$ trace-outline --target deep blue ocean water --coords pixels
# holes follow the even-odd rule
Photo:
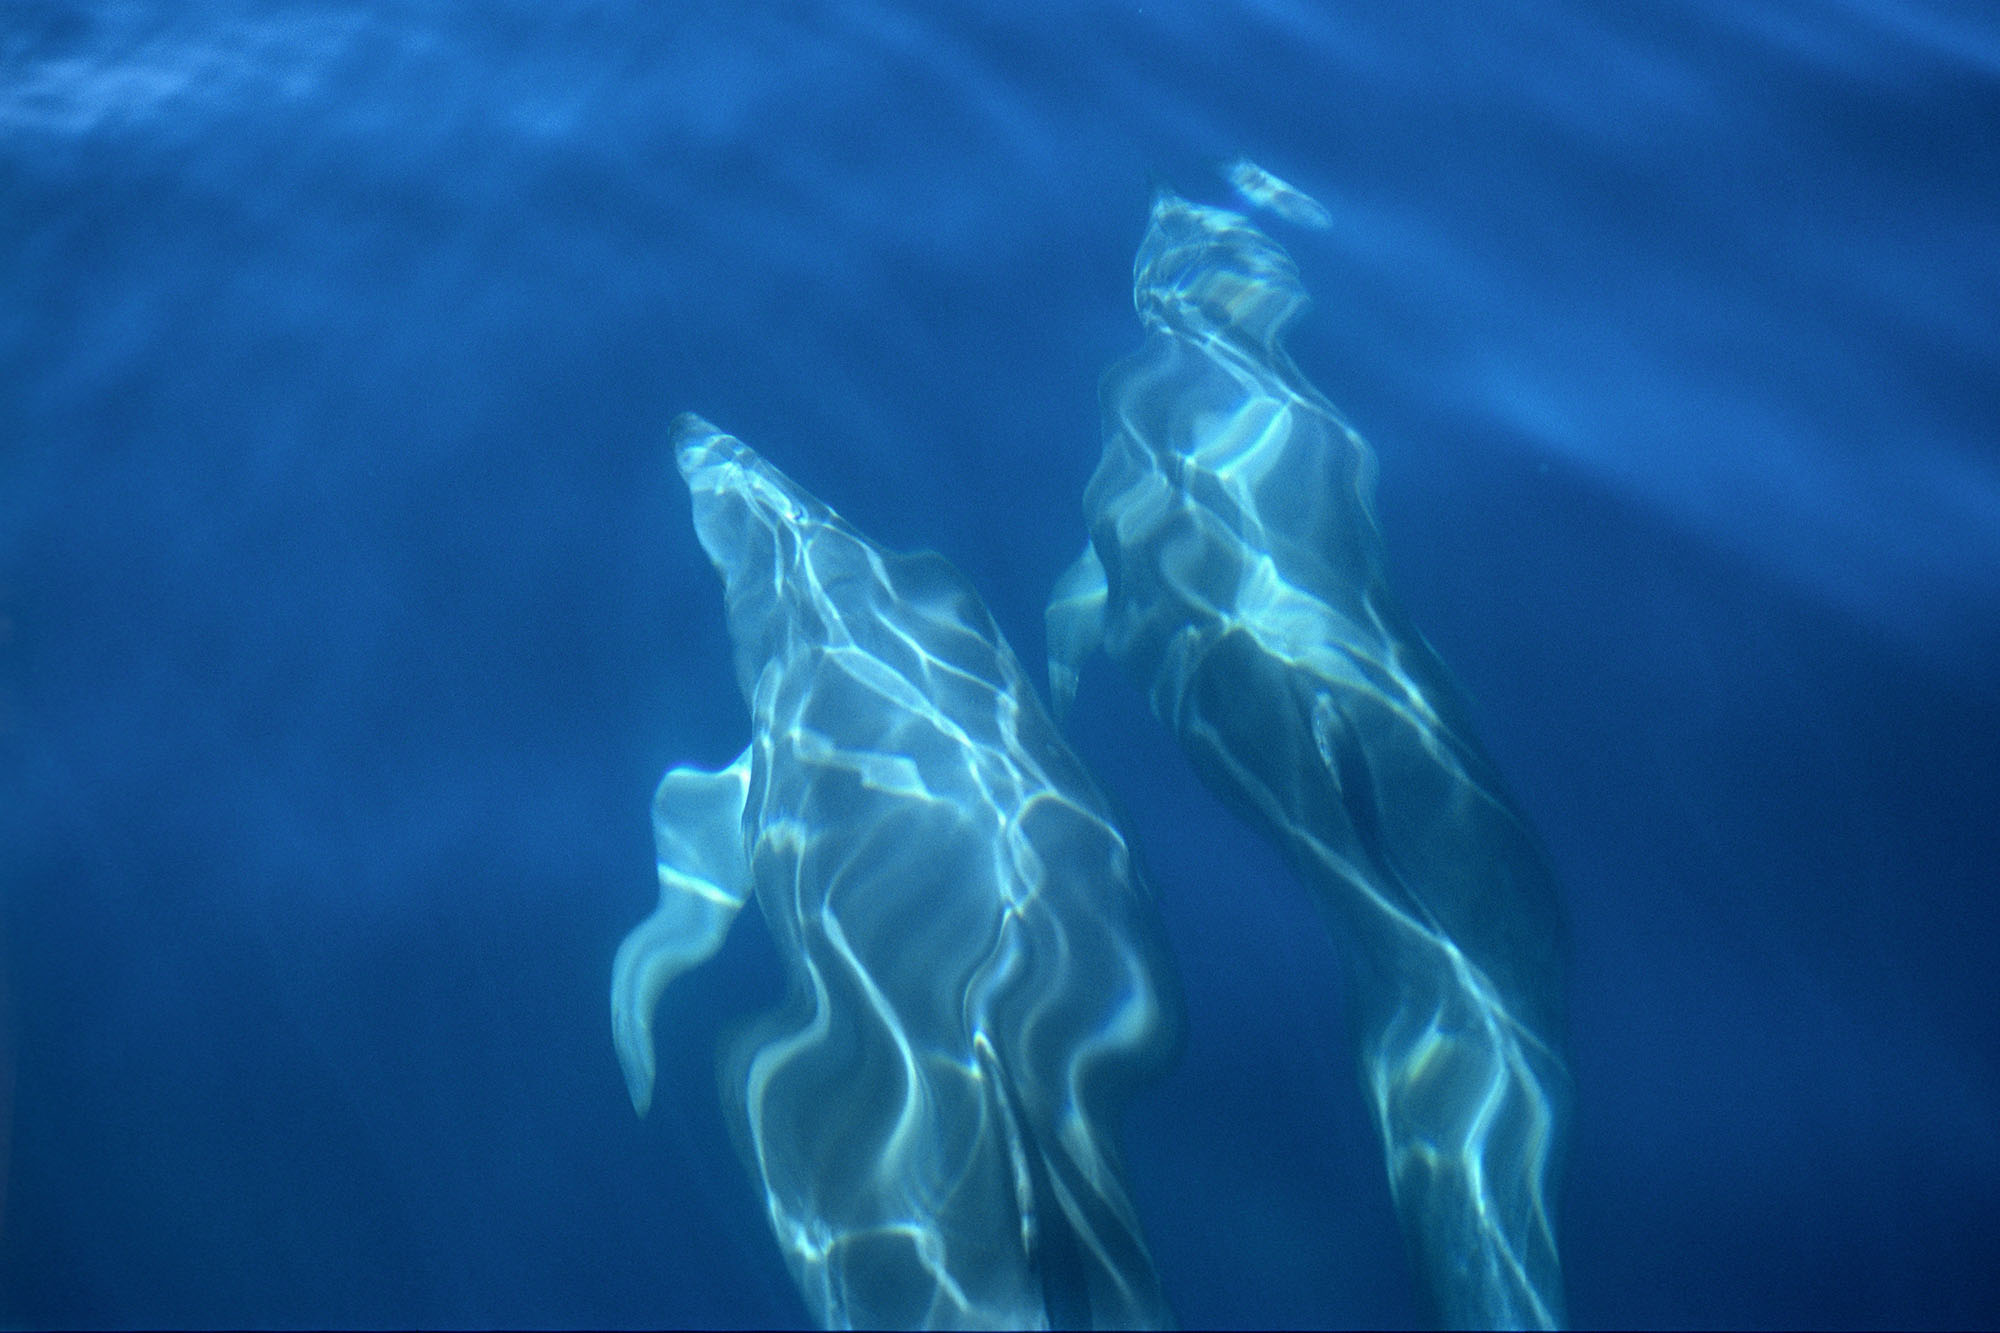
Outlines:
[[[655,897],[646,802],[669,763],[724,764],[745,740],[718,594],[663,441],[672,414],[692,408],[743,437],[886,546],[940,549],[974,581],[1026,661],[1041,660],[1043,598],[1081,541],[1080,492],[1098,453],[1097,375],[1137,342],[1130,264],[1154,184],[1229,204],[1216,164],[1244,152],[1318,196],[1334,217],[1324,233],[1271,223],[1317,298],[1294,351],[1381,455],[1380,511],[1397,588],[1472,700],[1485,739],[1553,851],[1570,910],[1576,1120],[1561,1218],[1572,1316],[1581,1324],[1773,1327],[2000,1323],[2000,307],[2000,20],[1987,5],[1929,0],[1011,3],[8,3],[0,7],[0,1134],[0,1321],[8,1325],[756,1325],[804,1319],[718,1108],[714,1051],[780,984],[757,921],[669,994],[653,1115],[634,1118],[613,1059],[605,994],[612,950]],[[1125,1138],[1142,1217],[1178,1316],[1189,1325],[1405,1324],[1418,1314],[1340,1013],[1340,958],[1274,853],[1208,796],[1132,687],[1101,658],[1086,675],[1072,730],[1142,847],[1186,985],[1191,1032],[1176,1072],[1135,1100]]]

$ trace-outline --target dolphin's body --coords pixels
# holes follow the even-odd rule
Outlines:
[[[1290,362],[1281,338],[1307,300],[1289,255],[1240,216],[1162,193],[1135,261],[1135,297],[1147,338],[1103,379],[1104,453],[1084,495],[1090,544],[1056,589],[1048,614],[1052,682],[1059,713],[1074,694],[1080,662],[1101,644],[1143,688],[1210,788],[1278,845],[1351,950],[1363,1077],[1385,1144],[1392,1192],[1435,1314],[1455,1326],[1557,1325],[1564,1314],[1551,1199],[1563,1142],[1570,1086],[1560,1051],[1561,927],[1553,870],[1476,739],[1447,673],[1390,593],[1372,508],[1375,462],[1370,449]]]
[[[790,997],[728,1059],[722,1092],[786,1261],[813,1316],[829,1327],[1163,1326],[1170,1318],[1131,1204],[1111,1131],[1125,1089],[1172,1058],[1182,1016],[1150,899],[1101,793],[1066,746],[978,597],[942,557],[886,553],[736,439],[689,415],[675,423],[675,447],[701,541],[723,579],[737,676],[752,717],[752,744],[720,773],[678,767],[663,778],[654,806],[661,903],[618,950],[611,993],[615,1041],[636,1109],[647,1110],[655,1073],[651,1020],[663,987],[716,951],[742,903],[756,897],[790,977]]]

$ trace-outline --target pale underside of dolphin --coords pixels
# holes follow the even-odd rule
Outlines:
[[[1066,746],[978,597],[942,557],[886,553],[739,441],[691,415],[676,422],[673,441],[700,539],[723,580],[738,681],[751,712],[751,745],[721,772],[676,767],[662,779],[654,805],[660,905],[617,951],[611,994],[615,1042],[635,1108],[645,1114],[655,1083],[653,1012],[671,979],[715,953],[742,904],[755,896],[788,972],[790,996],[726,1057],[722,1096],[787,1263],[812,1315],[828,1327],[1163,1326],[1170,1318],[1130,1200],[1112,1133],[1126,1089],[1172,1059],[1182,1019],[1149,894],[1096,786]]]
[[[1207,785],[1281,848],[1348,949],[1363,1079],[1385,1146],[1390,1183],[1425,1292],[1439,1318],[1456,1326],[1555,1326],[1564,1313],[1552,1208],[1570,1097],[1561,1046],[1562,928],[1552,867],[1476,740],[1447,672],[1398,606],[1387,583],[1373,507],[1374,454],[1288,358],[1281,339],[1307,301],[1290,256],[1241,216],[1161,194],[1135,261],[1135,300],[1146,331],[1142,347],[1103,378],[1104,453],[1084,495],[1090,544],[1056,587],[1047,616],[1053,689],[1059,715],[1074,695],[1081,662],[1102,645],[1149,694],[1155,714],[1176,733]]]

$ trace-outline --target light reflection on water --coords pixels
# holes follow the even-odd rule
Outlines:
[[[1381,517],[1399,589],[1470,695],[1483,734],[1553,849],[1575,911],[1578,1114],[1569,1218],[1573,1312],[1588,1323],[1994,1322],[1990,1266],[1967,1247],[1996,1226],[1989,915],[2000,572],[1990,225],[1998,42],[1976,6],[1875,4],[1680,7],[1114,4],[1076,9],[787,5],[55,5],[21,0],[0,29],[0,707],[18,797],[0,803],[19,1073],[0,1271],[0,1316],[24,1323],[757,1323],[800,1318],[728,1147],[707,1055],[685,1057],[640,1138],[600,1038],[602,964],[648,895],[640,789],[670,761],[724,762],[742,740],[710,576],[664,476],[663,423],[694,404],[755,440],[890,547],[940,546],[1029,654],[1096,446],[1096,373],[1131,345],[1126,273],[1151,178],[1213,190],[1215,163],[1246,151],[1328,206],[1330,229],[1291,238],[1321,302],[1295,351],[1382,453]],[[1134,699],[1086,680],[1076,742],[1125,806],[1198,1005],[1184,1064],[1131,1112],[1135,1189],[1171,1299],[1188,1322],[1412,1321],[1363,1101],[1310,1065],[1259,1054],[1340,1040],[1317,930],[1267,891],[1283,869],[1205,801]],[[770,999],[747,944],[688,985],[690,1027]],[[1226,1191],[1267,1222],[1217,1228],[1202,1202]]]

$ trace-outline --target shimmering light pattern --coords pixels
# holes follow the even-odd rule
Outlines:
[[[1363,1076],[1385,1143],[1391,1189],[1437,1317],[1457,1326],[1558,1325],[1564,1313],[1550,1194],[1560,1161],[1569,1087],[1560,1047],[1561,925],[1552,868],[1475,739],[1444,668],[1390,595],[1372,508],[1373,452],[1293,366],[1281,340],[1307,301],[1291,257],[1239,215],[1162,194],[1135,260],[1135,301],[1147,331],[1143,347],[1104,377],[1104,455],[1084,494],[1091,544],[1058,585],[1048,613],[1053,686],[1059,710],[1073,697],[1080,662],[1101,643],[1150,694],[1155,713],[1175,731],[1208,785],[1282,848],[1351,950]]]
[[[1065,745],[978,597],[942,557],[885,553],[737,440],[695,417],[680,418],[674,436],[700,539],[723,579],[739,682],[752,711],[752,744],[727,770],[669,772],[654,804],[661,906],[620,948],[612,981],[613,1032],[636,1108],[647,1109],[654,1079],[652,1010],[670,979],[714,953],[740,905],[755,895],[791,975],[787,1006],[762,1021],[726,1062],[723,1095],[765,1195],[775,1236],[812,1314],[828,1326],[1160,1326],[1171,1320],[1130,1202],[1111,1131],[1126,1088],[1171,1058],[1182,1017],[1148,893],[1094,783]]]
[[[1246,203],[1269,210],[1291,223],[1321,230],[1329,228],[1333,220],[1325,207],[1305,192],[1246,158],[1238,157],[1223,167],[1222,174]]]

